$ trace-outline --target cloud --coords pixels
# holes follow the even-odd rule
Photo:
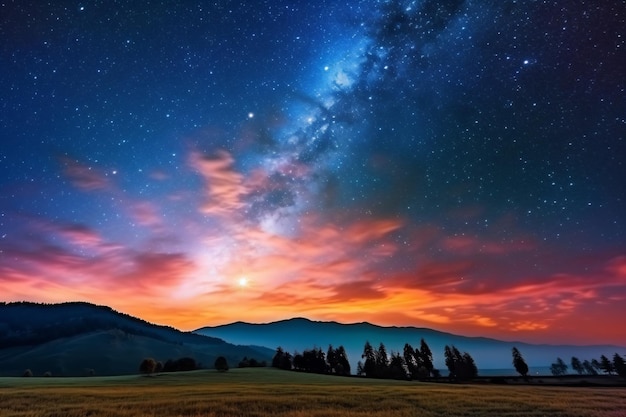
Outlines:
[[[68,297],[100,302],[154,320],[161,317],[169,324],[197,327],[219,320],[269,321],[298,315],[342,321],[371,321],[378,324],[432,326],[457,333],[500,337],[504,334],[554,333],[565,337],[576,325],[567,321],[583,312],[593,318],[599,305],[603,311],[618,311],[626,296],[626,255],[618,251],[581,256],[534,241],[515,229],[508,216],[501,217],[508,233],[504,240],[496,232],[473,236],[433,222],[418,224],[407,218],[366,212],[357,216],[353,209],[305,210],[295,200],[282,204],[278,193],[312,196],[299,189],[299,176],[306,178],[311,174],[306,166],[285,161],[251,170],[246,176],[236,170],[233,155],[221,150],[208,157],[193,151],[187,161],[203,180],[200,212],[187,216],[171,227],[160,218],[169,203],[132,199],[92,169],[72,161],[69,176],[83,190],[103,190],[114,196],[119,210],[144,227],[142,240],[116,241],[108,234],[80,223],[55,222],[42,218],[23,218],[26,233],[0,241],[0,291],[9,299],[34,299],[38,301],[65,301]],[[183,190],[177,203],[194,201],[192,190]],[[245,212],[258,202],[261,218]],[[462,222],[483,212],[475,207]],[[236,283],[244,276],[250,284],[243,289]],[[167,308],[180,313],[180,319],[167,314]],[[205,305],[212,305],[211,311],[195,310]],[[166,244],[155,243],[167,237]]]
[[[77,246],[92,247],[90,248],[96,247],[102,243],[102,237],[94,230],[82,224],[65,224],[59,226],[57,230],[60,235],[65,237],[73,245]]]
[[[144,226],[157,226],[162,224],[162,220],[159,214],[158,209],[155,205],[149,202],[145,201],[135,202],[130,205],[130,212],[133,218],[140,224]]]
[[[221,150],[210,156],[202,155],[197,152],[192,152],[189,160],[190,166],[200,174],[205,179],[205,193],[207,200],[201,209],[203,213],[207,214],[224,216],[235,212],[245,207],[245,203],[243,198],[249,191],[244,184],[244,176],[234,170],[234,159],[229,152]]]
[[[84,191],[89,191],[106,190],[110,188],[110,183],[109,179],[105,173],[93,167],[79,163],[79,162],[68,157],[61,157],[60,160],[63,170],[64,175],[78,188]]]
[[[529,251],[535,248],[535,244],[529,240],[519,239],[521,240],[498,241],[492,239],[466,236],[454,236],[443,239],[442,245],[446,250],[463,255],[488,254],[493,255],[500,255],[518,252]]]
[[[143,252],[134,254],[128,258],[129,267],[127,272],[114,277],[116,285],[128,286],[136,290],[138,286],[149,291],[162,288],[167,289],[163,295],[167,296],[168,292],[167,290],[178,285],[185,280],[187,276],[196,270],[194,262],[187,258],[184,254],[178,253],[161,253]]]

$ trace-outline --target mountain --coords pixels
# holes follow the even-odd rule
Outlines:
[[[579,346],[567,345],[541,345],[518,342],[509,342],[479,337],[468,337],[441,332],[426,328],[404,327],[383,327],[366,323],[344,324],[333,322],[317,322],[302,318],[296,318],[265,324],[253,324],[240,322],[214,327],[204,327],[195,331],[199,334],[221,338],[231,343],[260,345],[275,349],[280,346],[286,351],[291,353],[320,346],[325,352],[330,343],[335,347],[343,345],[348,355],[353,374],[362,355],[365,342],[369,341],[376,350],[380,342],[384,343],[388,353],[403,351],[405,343],[409,343],[415,348],[419,348],[422,337],[427,342],[433,354],[435,366],[447,375],[443,353],[445,345],[454,345],[462,352],[466,351],[471,354],[480,370],[496,369],[514,372],[512,364],[511,350],[514,346],[518,348],[531,369],[547,367],[560,356],[567,364],[574,355],[581,360],[598,358],[603,354],[611,358],[615,352],[623,354],[626,348],[608,345]]]
[[[115,311],[108,307],[78,302],[48,305],[23,302],[21,303],[0,303],[0,376],[21,375],[25,369],[31,369],[35,376],[48,371],[55,375],[69,376],[82,375],[93,372],[98,375],[136,374],[141,361],[148,356],[163,362],[189,356],[205,367],[212,367],[217,356],[225,356],[230,366],[235,366],[245,356],[259,360],[271,360],[273,350],[252,346],[236,346],[216,337],[209,337],[189,332],[183,332],[171,327],[155,325],[134,317]]]

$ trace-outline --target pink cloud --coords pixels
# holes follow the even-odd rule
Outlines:
[[[139,286],[149,290],[160,287],[169,288],[179,285],[187,276],[195,271],[195,266],[193,262],[184,255],[179,253],[138,253],[129,258],[129,270],[115,278],[116,285],[121,285],[133,287]]]
[[[75,186],[85,191],[89,191],[104,190],[110,187],[109,179],[106,174],[90,166],[79,163],[79,162],[68,157],[61,157],[61,163],[63,168],[63,172]]]
[[[90,247],[96,247],[102,243],[102,237],[94,230],[86,226],[78,224],[66,224],[58,228],[59,234],[67,238],[72,245]]]
[[[190,159],[190,166],[203,176],[206,183],[206,195],[208,200],[202,208],[202,212],[207,214],[222,215],[228,215],[238,210],[242,209],[245,205],[243,198],[249,191],[244,184],[244,176],[234,170],[234,159],[227,151],[219,151],[211,156],[203,156],[196,152],[192,153]]]
[[[130,204],[130,211],[133,218],[140,224],[144,226],[157,226],[162,224],[161,218],[158,212],[158,208],[153,204],[146,201],[142,201]]]

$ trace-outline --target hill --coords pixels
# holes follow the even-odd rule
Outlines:
[[[418,348],[423,337],[433,352],[435,367],[447,374],[443,354],[445,345],[454,345],[460,350],[469,352],[475,360],[482,374],[490,373],[494,369],[503,374],[514,374],[510,350],[515,346],[519,349],[533,372],[547,373],[547,367],[560,356],[567,364],[573,355],[582,360],[597,358],[604,354],[610,357],[616,352],[623,354],[626,348],[608,345],[577,346],[569,345],[541,345],[518,342],[509,342],[479,337],[468,337],[441,332],[426,328],[404,327],[382,327],[367,323],[343,324],[332,322],[317,322],[302,318],[295,318],[266,324],[253,324],[241,322],[212,327],[204,327],[195,331],[199,334],[221,338],[234,344],[251,344],[275,348],[279,346],[291,353],[315,347],[322,347],[325,351],[330,343],[335,347],[343,345],[348,355],[353,374],[356,370],[356,364],[361,359],[364,343],[368,340],[376,349],[380,342],[384,343],[388,352],[402,352],[405,343],[410,343],[414,348]]]
[[[84,375],[92,370],[97,375],[137,374],[140,361],[147,357],[162,361],[184,357],[191,357],[204,367],[212,367],[217,356],[225,356],[231,366],[235,366],[244,356],[253,357],[260,361],[271,359],[272,350],[251,346],[236,346],[216,337],[209,337],[189,332],[182,332],[171,327],[155,325],[135,317],[117,312],[108,307],[84,303],[43,304],[27,303],[0,304],[0,376],[20,375],[25,369],[31,369],[36,376],[48,371],[55,375],[71,376]]]

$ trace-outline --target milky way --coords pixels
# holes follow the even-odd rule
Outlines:
[[[425,326],[463,333],[552,342],[589,340],[626,344],[625,335],[613,332],[626,298],[625,182],[626,129],[624,8],[622,2],[494,1],[291,1],[269,0],[256,2],[58,2],[48,5],[25,2],[0,4],[2,139],[0,154],[0,291],[5,301],[91,301],[185,329],[238,320],[265,321],[300,316],[320,319]]]

